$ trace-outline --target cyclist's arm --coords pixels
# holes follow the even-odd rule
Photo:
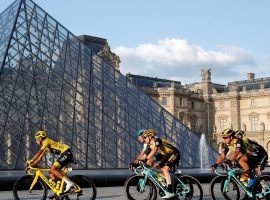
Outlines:
[[[233,152],[229,158],[229,160],[234,161],[235,161],[235,160],[238,156],[241,151],[242,147],[243,149],[242,142],[243,141],[238,140],[240,141],[236,143],[236,148],[234,152]]]
[[[33,163],[30,165],[34,166],[38,164],[42,158],[45,151],[45,149],[40,149],[33,158],[31,163]]]
[[[223,153],[217,158],[216,163],[218,165],[219,165],[223,162],[225,158],[225,154]]]
[[[154,156],[158,150],[158,148],[159,147],[155,146],[146,157],[147,161],[148,160],[154,157]]]

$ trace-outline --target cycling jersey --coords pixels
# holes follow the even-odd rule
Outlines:
[[[223,152],[226,156],[227,157],[237,150],[239,151],[239,153],[236,159],[238,159],[242,156],[244,155],[251,156],[257,156],[257,152],[252,148],[250,148],[250,145],[249,145],[243,140],[239,138],[234,138],[233,140],[233,144],[227,144]]]
[[[166,155],[171,154],[175,152],[178,152],[177,146],[167,140],[163,138],[155,138],[155,143],[149,145],[151,149],[154,149],[154,147],[158,147],[158,152],[156,152],[162,155]]]
[[[48,150],[46,151],[52,152],[57,154],[61,154],[67,150],[71,148],[67,145],[53,140],[49,138],[47,138],[43,141],[41,149],[44,150]]]
[[[150,144],[150,149],[154,149],[154,147],[158,147],[158,150],[155,156],[156,162],[162,167],[166,165],[170,167],[171,168],[178,165],[179,164],[180,156],[179,150],[177,149],[176,145],[173,144],[165,139],[161,138],[155,138],[155,142],[154,144]]]

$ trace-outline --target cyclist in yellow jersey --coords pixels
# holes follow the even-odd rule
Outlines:
[[[161,168],[162,172],[164,173],[167,185],[168,190],[168,194],[167,194],[162,198],[170,198],[176,195],[174,194],[173,190],[172,181],[170,174],[170,169],[175,167],[179,162],[180,158],[180,154],[178,148],[170,142],[165,139],[155,137],[153,130],[147,130],[143,132],[142,136],[143,138],[145,143],[148,144],[151,150],[144,160],[145,161],[149,160],[155,156],[156,160],[156,163],[154,164],[154,168]]]
[[[230,164],[233,162],[237,162],[243,168],[243,172],[240,180],[246,183],[244,184],[246,184],[251,174],[251,170],[254,168],[254,164],[256,159],[254,155],[254,152],[247,150],[244,144],[242,139],[240,138],[235,137],[235,131],[232,130],[228,128],[222,132],[222,136],[225,144],[226,145],[224,149],[222,154],[217,158],[216,163],[212,166],[212,170],[216,169],[218,165],[219,165],[226,159],[228,159],[226,164]]]
[[[243,130],[239,129],[235,131],[235,136],[242,139],[245,146],[249,151],[254,152],[254,156],[256,157],[256,170],[259,175],[261,175],[267,163],[268,157],[268,155],[265,149],[259,144],[255,141],[249,139],[243,136],[245,135],[245,134]]]
[[[35,136],[36,142],[37,144],[41,146],[41,148],[31,160],[26,162],[30,165],[34,166],[38,164],[42,158],[42,157],[46,151],[57,154],[61,154],[60,155],[57,160],[53,164],[51,167],[50,172],[50,177],[54,182],[55,180],[55,176],[59,178],[64,180],[66,184],[66,188],[64,192],[68,192],[73,185],[73,182],[66,176],[63,175],[60,170],[62,168],[68,164],[72,162],[73,156],[69,146],[65,144],[55,141],[47,137],[45,132],[41,130],[37,132]]]

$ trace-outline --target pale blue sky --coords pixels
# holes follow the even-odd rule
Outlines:
[[[212,68],[212,80],[225,85],[229,81],[246,79],[246,72],[254,72],[258,78],[270,76],[270,29],[268,25],[270,17],[270,1],[264,0],[258,1],[236,0],[191,0],[187,1],[179,0],[137,0],[133,1],[123,0],[38,0],[34,1],[58,21],[76,35],[86,34],[106,38],[113,51],[120,55],[121,60],[120,69],[123,74],[129,72],[149,76],[179,80],[187,83],[200,80],[200,68]],[[0,13],[14,0],[0,0]]]

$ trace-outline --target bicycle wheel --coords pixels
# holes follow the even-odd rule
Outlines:
[[[95,200],[96,196],[97,193],[96,188],[93,182],[85,176],[81,175],[75,175],[77,176],[72,176],[70,179],[79,186],[82,190],[82,192],[81,193],[77,193],[71,194],[65,197],[66,199],[67,200],[74,200],[72,199],[80,200],[78,199],[85,200]]]
[[[47,196],[47,188],[44,182],[40,180],[37,181],[37,182],[30,193],[29,191],[30,187],[34,179],[34,177],[29,175],[22,177],[16,181],[13,187],[13,195],[15,200],[27,200],[31,199],[40,200],[45,200]]]
[[[268,188],[270,188],[270,176],[268,175],[264,175],[260,178],[261,182],[260,182],[263,189],[263,185],[267,187]],[[266,199],[270,199],[270,194],[268,194],[263,198]],[[267,188],[266,191],[269,191]]]
[[[210,193],[213,200],[225,200],[223,199],[230,200],[239,200],[240,198],[240,191],[237,184],[236,183],[232,178],[229,183],[227,183],[227,176],[217,176],[211,181],[210,186]],[[224,185],[225,183],[228,184],[224,192]]]
[[[149,179],[146,180],[145,187],[143,188],[140,187],[140,182],[144,181],[145,177],[142,175],[132,175],[126,180],[125,185],[125,194],[128,200],[156,200],[157,198],[157,190],[154,183]]]
[[[182,184],[177,181],[174,186],[175,188],[175,192],[177,196],[173,199],[177,199],[179,200],[183,199],[187,200],[191,199],[198,200],[202,200],[203,198],[203,190],[198,180],[193,177],[185,175],[180,175],[176,176],[185,184],[185,186],[189,188],[190,192],[188,193],[183,193],[183,191],[184,189]]]

